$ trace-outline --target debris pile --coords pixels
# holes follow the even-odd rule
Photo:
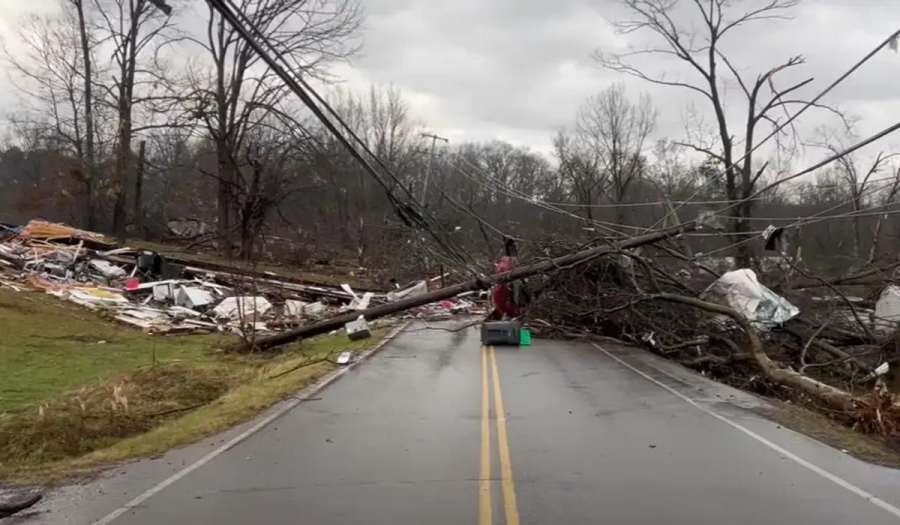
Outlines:
[[[851,269],[848,275],[826,278],[817,276],[802,262],[784,258],[782,265],[767,270],[764,265],[721,272],[688,256],[671,257],[680,247],[672,242],[649,246],[545,275],[537,283],[536,298],[526,312],[530,325],[544,336],[580,337],[600,335],[626,341],[738,387],[825,410],[834,417],[859,428],[879,428],[878,418],[891,414],[887,433],[900,435],[900,299],[897,264]]]
[[[421,281],[387,294],[365,291],[360,294],[347,284],[336,287],[308,285],[282,280],[269,273],[243,274],[175,263],[155,252],[124,247],[116,248],[116,242],[100,234],[76,229],[66,225],[34,220],[23,227],[5,227],[0,234],[0,286],[19,291],[27,289],[39,290],[101,313],[114,320],[134,326],[148,333],[161,334],[229,331],[239,333],[278,332],[343,313],[365,310],[371,306],[427,292],[427,283]],[[473,302],[462,298],[424,307],[410,314],[418,317],[464,313],[476,309]]]

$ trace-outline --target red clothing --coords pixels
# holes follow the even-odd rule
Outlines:
[[[517,310],[513,301],[512,292],[509,284],[497,284],[491,290],[491,296],[494,308],[493,317],[504,317],[515,318],[517,315]],[[503,256],[495,266],[494,275],[499,276],[512,270],[515,265],[515,261],[513,257],[507,256]]]

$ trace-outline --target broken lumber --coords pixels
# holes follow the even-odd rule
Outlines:
[[[520,267],[499,276],[486,276],[417,296],[356,312],[351,312],[285,332],[238,345],[238,349],[246,351],[253,350],[264,350],[338,329],[361,316],[370,321],[382,317],[434,302],[454,297],[464,292],[487,289],[494,285],[518,280],[542,273],[583,264],[601,256],[620,253],[624,249],[630,249],[650,244],[688,232],[693,231],[697,228],[696,224],[691,223],[683,226],[637,236],[608,247],[598,247]]]

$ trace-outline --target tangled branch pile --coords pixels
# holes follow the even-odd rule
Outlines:
[[[618,256],[597,259],[585,265],[556,272],[539,283],[528,316],[550,334],[560,336],[599,335],[619,339],[642,347],[727,383],[756,392],[813,406],[865,432],[900,436],[900,396],[895,395],[895,375],[884,371],[900,359],[896,327],[876,318],[865,299],[851,298],[848,293],[866,291],[875,298],[892,280],[887,273],[869,270],[830,281],[812,277],[809,272],[787,261],[760,274],[760,282],[776,283],[777,291],[794,304],[800,305],[802,314],[782,323],[764,326],[748,319],[729,304],[704,292],[721,276],[714,269],[685,263],[672,240],[636,251],[621,251]],[[849,288],[832,282],[858,283],[861,275],[881,275],[861,289],[857,283]]]

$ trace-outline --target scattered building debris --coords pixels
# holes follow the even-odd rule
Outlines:
[[[305,315],[315,319],[319,319],[325,317],[329,310],[328,306],[320,302],[317,302],[306,305],[302,311]]]
[[[390,292],[386,295],[389,302],[396,302],[405,299],[423,295],[427,293],[428,289],[426,281],[422,280],[404,289]]]
[[[215,292],[206,290],[202,288],[183,286],[178,289],[175,298],[175,305],[191,309],[201,309],[215,302],[216,303]]]
[[[251,316],[258,317],[263,315],[272,308],[271,303],[263,297],[251,296],[233,296],[225,299],[221,302],[213,309],[213,313],[219,318],[223,318],[237,320],[243,317],[247,317]]]
[[[279,332],[342,314],[365,311],[388,302],[422,295],[429,290],[425,280],[386,295],[371,291],[357,292],[348,284],[334,287],[283,280],[274,274],[249,270],[245,273],[213,263],[200,267],[182,260],[173,261],[156,252],[123,247],[101,234],[77,229],[66,225],[34,220],[23,227],[5,224],[0,242],[0,286],[17,291],[33,289],[64,299],[150,333],[160,334],[229,331]],[[417,308],[404,315],[429,318],[479,312],[471,297],[451,299]],[[364,319],[347,329],[352,338],[368,337],[368,327]]]
[[[360,317],[345,324],[345,329],[350,340],[357,340],[371,337],[368,324],[363,316]]]
[[[199,219],[187,217],[181,218],[171,219],[166,222],[167,227],[174,236],[184,238],[195,238],[205,234],[213,232],[214,228],[207,223]]]
[[[115,242],[101,234],[77,229],[64,224],[52,223],[40,220],[32,220],[17,233],[17,236],[22,239],[36,241],[66,241],[70,242],[81,241],[87,246],[98,248],[108,248],[114,246]]]
[[[283,312],[286,317],[295,318],[303,316],[307,307],[309,307],[310,303],[298,300],[290,299],[286,299],[283,308]],[[323,304],[322,308],[326,308]]]

